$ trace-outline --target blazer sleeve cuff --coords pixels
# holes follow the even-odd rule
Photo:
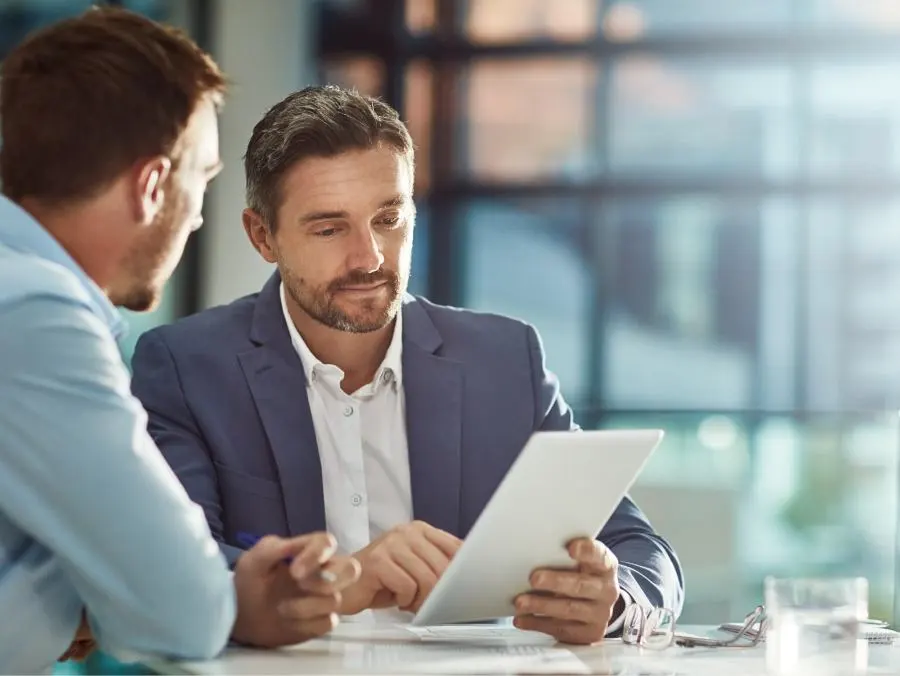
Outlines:
[[[608,625],[605,635],[608,637],[615,635],[621,632],[624,622],[624,616],[628,607],[634,603],[634,601],[628,592],[623,589],[620,589],[620,597],[623,601],[622,610],[617,617],[613,618]]]

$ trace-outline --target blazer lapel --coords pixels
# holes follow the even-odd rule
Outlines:
[[[279,294],[280,277],[276,273],[265,285],[256,302],[250,337],[257,346],[238,356],[275,459],[282,491],[290,534],[295,535],[321,530],[326,528],[321,467],[317,443],[306,390],[306,378],[299,358],[294,350],[284,321]],[[255,448],[246,452],[258,452]]]
[[[409,299],[403,308],[403,385],[405,393],[406,421],[414,518],[459,536],[463,373],[463,365],[436,354],[443,341],[420,302]]]

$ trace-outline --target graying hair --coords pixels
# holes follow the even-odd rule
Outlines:
[[[247,206],[258,213],[271,231],[276,229],[276,215],[282,199],[280,186],[287,171],[299,161],[312,157],[331,157],[353,150],[368,150],[385,143],[407,158],[412,173],[414,166],[414,146],[408,130],[392,107],[378,99],[333,85],[308,87],[291,94],[271,108],[255,126],[244,157]]]

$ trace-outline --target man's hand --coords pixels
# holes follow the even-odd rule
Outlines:
[[[462,543],[458,538],[421,521],[417,521],[394,528],[354,555],[361,565],[362,571],[359,581],[346,590],[341,608],[341,614],[352,615],[368,608],[398,607],[403,610],[416,612],[429,594]]]
[[[295,644],[327,633],[337,624],[342,590],[359,578],[359,563],[348,557],[335,557],[336,541],[328,533],[318,533],[289,539],[266,536],[238,559],[234,571],[234,583],[237,595],[238,613],[231,637],[240,642],[266,648]]]
[[[579,564],[574,571],[538,569],[533,572],[530,579],[533,590],[520,596],[515,600],[516,614],[513,624],[519,629],[543,632],[562,642],[576,644],[591,644],[603,638],[620,595],[617,577],[618,561],[612,552],[602,544],[591,539],[581,538],[568,543],[568,553]]]
[[[96,648],[96,644],[94,640],[89,626],[87,622],[86,614],[83,610],[81,622],[68,649],[58,660],[61,662],[71,660],[80,662],[87,658]]]

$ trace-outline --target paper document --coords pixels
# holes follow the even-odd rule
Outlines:
[[[466,642],[501,641],[519,644],[553,645],[555,642],[553,638],[541,633],[524,631],[508,626],[484,625],[444,625],[442,626],[406,626],[405,629],[424,640],[459,642]]]
[[[426,640],[420,643],[368,644],[348,646],[342,657],[342,668],[350,672],[404,674],[589,674],[592,670],[571,651],[549,645],[527,645],[503,642],[493,643],[484,641],[471,643],[451,641]]]

